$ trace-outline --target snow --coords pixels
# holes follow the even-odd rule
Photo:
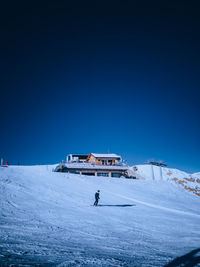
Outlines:
[[[134,171],[134,166],[130,168],[130,171],[134,172],[136,177],[139,179],[145,179],[150,180],[148,179],[171,181],[177,183],[183,187],[186,190],[190,191],[199,196],[200,196],[200,173],[189,174],[185,172],[181,171],[177,169],[168,168],[160,167],[149,165],[136,165],[137,171]],[[153,175],[152,172],[152,167],[153,169]]]
[[[0,262],[7,266],[12,264],[29,266],[33,265],[82,266],[163,266],[174,259],[183,255],[199,247],[200,235],[200,229],[199,225],[200,215],[199,205],[200,197],[188,191],[170,178],[174,176],[182,180],[189,175],[181,171],[163,168],[163,180],[160,180],[159,168],[155,166],[155,180],[151,180],[151,170],[149,165],[138,165],[137,174],[141,176],[142,180],[88,176],[51,172],[56,165],[50,166],[10,166],[6,168],[0,168],[0,203],[1,207],[0,218]],[[94,193],[100,189],[100,206],[93,207]],[[174,174],[168,175],[169,171]]]
[[[122,157],[116,154],[115,154],[111,153],[113,154],[109,153],[104,154],[98,153],[91,153],[94,157],[99,158],[120,158]]]
[[[196,173],[193,173],[192,176],[198,178],[200,178],[200,172]]]
[[[85,169],[103,169],[110,170],[108,169],[114,170],[112,169],[117,170],[127,170],[128,168],[128,166],[126,165],[104,165],[88,163],[80,162],[78,163],[74,162],[72,163],[63,163],[62,165],[63,167],[72,168],[76,168],[80,169],[78,168]],[[56,166],[59,167],[60,167],[60,165]]]

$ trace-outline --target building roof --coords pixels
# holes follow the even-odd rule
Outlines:
[[[126,165],[102,165],[86,163],[64,163],[66,164],[62,164],[62,166],[70,169],[88,169],[95,170],[93,169],[98,170],[111,170],[109,171],[116,170],[127,170],[129,167]]]
[[[114,154],[112,153],[113,154],[107,153],[103,154],[99,153],[91,153],[94,157],[99,158],[120,158],[122,157],[116,154]]]

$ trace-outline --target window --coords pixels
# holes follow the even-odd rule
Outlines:
[[[93,172],[82,172],[82,175],[93,176],[95,176],[95,173]]]
[[[108,160],[108,165],[112,165],[112,160]]]
[[[111,176],[113,177],[120,178],[121,177],[121,173],[112,173]]]
[[[98,172],[97,175],[98,176],[103,176],[108,177],[109,175],[109,173]]]

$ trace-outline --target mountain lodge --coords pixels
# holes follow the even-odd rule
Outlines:
[[[65,172],[84,175],[98,176],[115,177],[122,177],[120,176],[128,177],[127,172],[128,174],[128,166],[123,163],[122,164],[122,160],[121,156],[114,154],[107,153],[105,154],[95,153],[91,153],[87,155],[83,154],[69,154],[66,158],[66,162],[61,163],[61,164],[56,167],[55,171],[61,172]]]

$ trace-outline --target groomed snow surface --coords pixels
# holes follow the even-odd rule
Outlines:
[[[200,197],[186,190],[181,186],[170,180],[154,180],[149,179],[143,180],[138,180],[118,178],[83,176],[64,173],[52,173],[53,166],[10,166],[6,168],[0,167],[0,260],[1,266],[121,266],[164,266],[176,258],[184,255],[200,247],[200,211],[199,207]],[[93,207],[94,194],[99,188],[100,192],[100,206]],[[140,176],[142,171],[140,166]],[[145,172],[146,165],[143,170]]]

